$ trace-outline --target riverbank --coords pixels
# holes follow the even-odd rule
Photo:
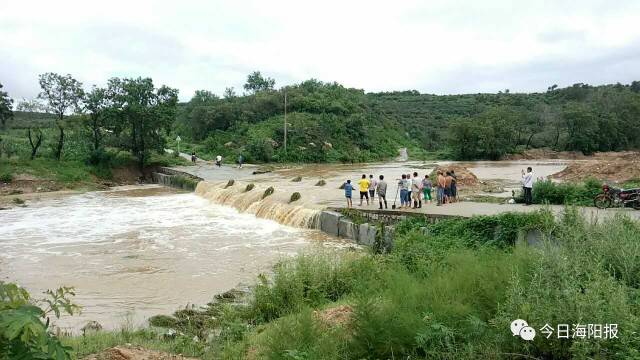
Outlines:
[[[83,161],[56,160],[40,158],[29,160],[18,158],[0,158],[0,208],[8,208],[24,205],[24,201],[33,201],[98,190],[104,190],[119,186],[151,182],[151,175],[159,166],[184,165],[189,164],[183,159],[169,155],[153,156],[145,170],[141,171],[128,154],[122,154],[110,163],[98,165],[90,165]]]
[[[217,296],[206,305],[186,308],[170,316],[157,317],[149,328],[116,332],[100,332],[83,337],[63,339],[80,356],[126,342],[133,345],[206,359],[255,359],[268,358],[337,359],[429,357],[466,359],[502,357],[506,356],[563,358],[608,357],[611,353],[625,359],[637,355],[638,341],[636,336],[639,313],[631,294],[638,289],[640,254],[635,243],[640,234],[640,224],[620,216],[591,223],[574,210],[568,208],[558,221],[546,211],[530,213],[446,220],[433,224],[412,218],[399,224],[395,233],[397,246],[388,254],[331,250],[314,250],[280,262],[271,276],[259,276],[249,296]],[[547,324],[582,324],[616,325],[615,337],[609,332],[606,338],[548,338],[539,332]],[[530,342],[512,334],[510,324],[515,319],[524,319],[538,334]],[[521,236],[523,230],[539,232],[541,241],[535,244],[527,243]]]

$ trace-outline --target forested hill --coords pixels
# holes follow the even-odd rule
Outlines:
[[[284,152],[284,89],[254,88],[250,95],[237,96],[229,89],[222,99],[207,91],[200,91],[187,103],[181,104],[175,130],[191,139],[199,151],[211,154],[235,155],[241,152],[251,161],[293,161],[314,162],[337,161],[372,161],[395,156],[399,147],[410,147],[410,153],[420,156],[428,152],[444,153],[455,159],[498,159],[507,154],[537,147],[550,147],[559,150],[572,150],[585,152],[633,149],[640,148],[640,83],[593,86],[579,83],[566,88],[550,87],[547,92],[531,94],[502,92],[495,94],[441,95],[421,94],[415,91],[365,94],[362,90],[346,88],[338,84],[310,80],[287,88],[288,151]]]

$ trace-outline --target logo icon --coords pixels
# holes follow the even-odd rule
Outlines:
[[[536,332],[532,327],[528,326],[527,322],[521,319],[517,319],[513,321],[512,320],[510,328],[513,336],[520,336],[523,340],[530,341],[535,338]]]

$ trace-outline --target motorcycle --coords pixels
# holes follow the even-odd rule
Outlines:
[[[611,188],[605,184],[602,186],[603,192],[597,195],[594,199],[594,204],[596,208],[603,209],[614,207],[625,207],[629,205],[635,209],[640,211],[640,189],[621,189]]]

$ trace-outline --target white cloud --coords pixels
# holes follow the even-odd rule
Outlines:
[[[240,90],[248,72],[256,69],[276,79],[279,86],[313,77],[371,91],[415,89],[431,93],[494,92],[508,87],[512,91],[540,91],[553,84],[629,82],[640,78],[640,68],[630,65],[639,61],[640,28],[635,25],[640,12],[640,1],[619,1],[613,6],[608,1],[584,1],[577,3],[554,1],[517,2],[513,1],[398,1],[328,1],[316,2],[294,1],[114,1],[108,2],[66,1],[24,1],[4,3],[0,17],[0,80],[13,97],[33,97],[38,93],[37,74],[50,71],[72,74],[87,85],[102,84],[111,76],[151,76],[157,84],[166,84],[180,89],[182,99],[188,99],[196,89],[210,89],[220,94],[228,85]]]

